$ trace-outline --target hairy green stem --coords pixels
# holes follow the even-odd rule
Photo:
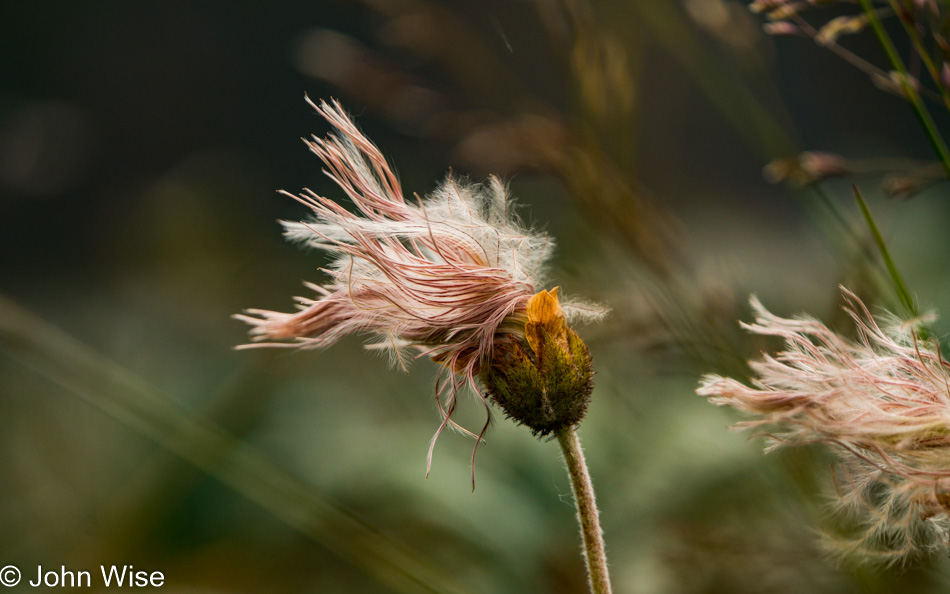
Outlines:
[[[904,95],[910,102],[916,115],[944,169],[946,175],[950,180],[950,153],[931,116],[914,85],[910,83],[911,78],[898,52],[874,10],[870,0],[860,0],[861,5],[868,20],[888,58],[894,70],[898,72],[900,76],[899,82]]]
[[[610,594],[611,592],[604,542],[592,483],[589,475],[579,439],[573,426],[556,431],[556,435],[562,450],[571,481],[584,548],[590,588],[592,594]]]

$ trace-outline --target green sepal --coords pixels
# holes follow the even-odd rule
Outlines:
[[[542,329],[538,353],[534,352],[525,341],[510,335],[496,342],[493,359],[480,376],[489,398],[501,407],[508,417],[528,427],[536,436],[543,437],[562,428],[577,425],[586,414],[593,386],[592,360],[588,348],[573,330],[567,329],[566,348]]]

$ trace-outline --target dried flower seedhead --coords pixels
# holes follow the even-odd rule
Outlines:
[[[906,99],[910,99],[910,93],[919,93],[921,89],[920,80],[909,74],[905,74],[895,71],[890,71],[885,74],[876,73],[872,73],[871,78],[873,84],[880,89],[902,98]]]
[[[508,417],[530,428],[535,435],[542,436],[578,424],[585,416],[593,387],[592,361],[587,347],[574,331],[569,328],[557,298],[557,288],[550,291],[542,291],[528,299],[523,335],[511,334],[498,343],[490,365],[484,369],[481,378],[490,398],[504,410]]]
[[[787,319],[772,315],[754,297],[752,301],[757,323],[741,325],[752,333],[782,337],[786,342],[784,351],[750,364],[755,374],[751,386],[715,375],[705,376],[697,393],[720,405],[729,405],[753,415],[754,419],[738,424],[737,428],[767,427],[770,444],[767,451],[777,447],[822,442],[830,444],[841,460],[835,473],[838,508],[857,521],[856,535],[836,541],[839,552],[857,555],[858,559],[898,563],[922,552],[946,547],[950,520],[950,370],[936,346],[920,341],[915,330],[923,320],[900,321],[887,315],[883,327],[852,292],[842,289],[847,305],[845,309],[857,326],[859,340],[847,340],[817,321],[809,318]]]
[[[773,21],[784,21],[784,20],[794,16],[803,8],[807,6],[807,3],[797,2],[788,2],[786,3],[782,3],[769,11],[766,16],[769,19]]]
[[[849,163],[839,155],[832,153],[816,151],[807,151],[795,156],[777,159],[773,160],[764,167],[763,174],[766,180],[772,183],[786,182],[797,188],[805,187],[826,179],[845,175],[850,173]]]
[[[375,338],[368,348],[387,350],[404,369],[412,352],[442,365],[435,393],[444,418],[437,434],[450,422],[459,389],[466,383],[479,393],[476,380],[488,367],[497,368],[498,355],[512,340],[527,341],[525,319],[531,320],[537,287],[543,283],[544,266],[554,247],[549,236],[528,230],[512,215],[505,187],[494,177],[486,187],[449,178],[427,198],[407,202],[394,172],[378,150],[355,126],[338,103],[312,105],[340,134],[304,141],[326,166],[326,174],[342,188],[357,208],[355,213],[309,190],[298,196],[282,192],[313,210],[312,221],[283,222],[287,238],[331,253],[336,259],[325,271],[332,279],[323,285],[306,284],[318,295],[314,298],[297,298],[299,311],[287,313],[253,309],[235,317],[251,325],[253,346],[323,348],[354,332]],[[595,319],[606,313],[601,307],[580,303],[557,304],[556,292],[551,293],[559,319],[566,325],[566,319]],[[532,330],[545,345],[552,330],[544,323]],[[543,353],[553,352],[554,346],[544,346]]]
[[[834,18],[822,26],[815,37],[815,41],[821,45],[835,44],[840,36],[854,34],[862,31],[867,27],[869,23],[866,15],[861,14],[856,16],[842,16]]]
[[[788,1],[786,0],[755,0],[748,5],[750,11],[756,14],[775,9]]]
[[[800,35],[804,33],[799,27],[787,21],[781,21],[777,22],[772,22],[763,24],[763,29],[767,34],[775,36],[786,35]]]
[[[945,179],[942,167],[939,163],[925,163],[905,168],[905,170],[898,173],[892,173],[885,176],[882,182],[882,186],[889,195],[904,198],[909,198]]]

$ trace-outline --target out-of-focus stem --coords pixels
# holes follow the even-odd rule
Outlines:
[[[562,450],[572,485],[580,528],[583,541],[590,588],[592,594],[610,594],[611,592],[604,542],[592,483],[586,465],[579,439],[573,426],[557,431],[556,435]]]
[[[930,56],[916,28],[904,18],[902,11],[905,9],[895,0],[889,0],[892,7],[906,31],[916,51],[934,82],[947,109],[950,110],[950,92],[944,84],[937,67],[933,60]]]
[[[84,400],[123,424],[205,471],[247,498],[263,507],[295,529],[360,567],[393,591],[407,594],[466,593],[471,591],[456,578],[404,544],[395,542],[357,517],[341,509],[309,485],[285,471],[262,454],[201,415],[188,410],[174,399],[148,384],[123,367],[23,309],[14,302],[0,294],[0,357],[10,357]]]
[[[697,35],[687,24],[674,2],[628,2],[624,4],[632,10],[635,17],[651,29],[655,40],[679,62],[748,146],[759,154],[772,158],[796,153],[797,141],[783,123],[779,122],[752,92],[748,84],[736,84],[708,50],[702,46]]]
[[[872,6],[871,0],[859,0],[869,23],[874,31],[892,66],[900,75],[899,83],[904,94],[911,103],[914,111],[943,167],[948,179],[950,179],[950,152],[937,129],[917,90],[910,82],[910,76],[900,56]]]

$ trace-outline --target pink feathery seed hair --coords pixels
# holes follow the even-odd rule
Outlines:
[[[252,309],[234,317],[250,324],[253,343],[239,348],[258,346],[316,348],[329,346],[350,333],[362,333],[376,338],[367,348],[387,349],[404,369],[407,351],[415,351],[418,357],[429,357],[443,365],[436,387],[436,397],[445,394],[441,432],[454,410],[456,393],[466,381],[478,392],[475,378],[491,356],[497,335],[508,333],[523,333],[526,303],[543,283],[543,268],[553,249],[553,241],[545,235],[526,230],[510,211],[506,189],[494,176],[485,187],[454,179],[451,175],[428,197],[406,201],[396,175],[378,149],[355,127],[338,102],[314,104],[306,101],[338,131],[324,139],[315,137],[304,142],[326,165],[325,173],[344,191],[356,207],[355,213],[308,189],[297,196],[281,191],[311,209],[314,218],[307,222],[282,222],[287,238],[332,253],[336,258],[325,271],[331,280],[323,285],[307,284],[317,295],[314,299],[297,297],[298,311],[289,313]],[[603,312],[594,306],[564,303],[566,316],[596,318]]]
[[[780,446],[821,442],[830,443],[841,458],[838,506],[858,518],[863,530],[845,548],[864,558],[898,562],[922,550],[945,547],[950,527],[950,368],[937,347],[919,339],[916,331],[921,319],[902,322],[889,315],[883,328],[856,295],[842,287],[846,311],[857,325],[858,341],[847,340],[811,318],[785,319],[769,313],[753,296],[751,302],[757,318],[754,324],[741,324],[750,332],[784,338],[785,350],[750,364],[755,373],[751,386],[716,375],[705,376],[697,393],[720,405],[730,405],[753,415],[753,419],[737,424],[737,428],[771,427],[769,450]]]

